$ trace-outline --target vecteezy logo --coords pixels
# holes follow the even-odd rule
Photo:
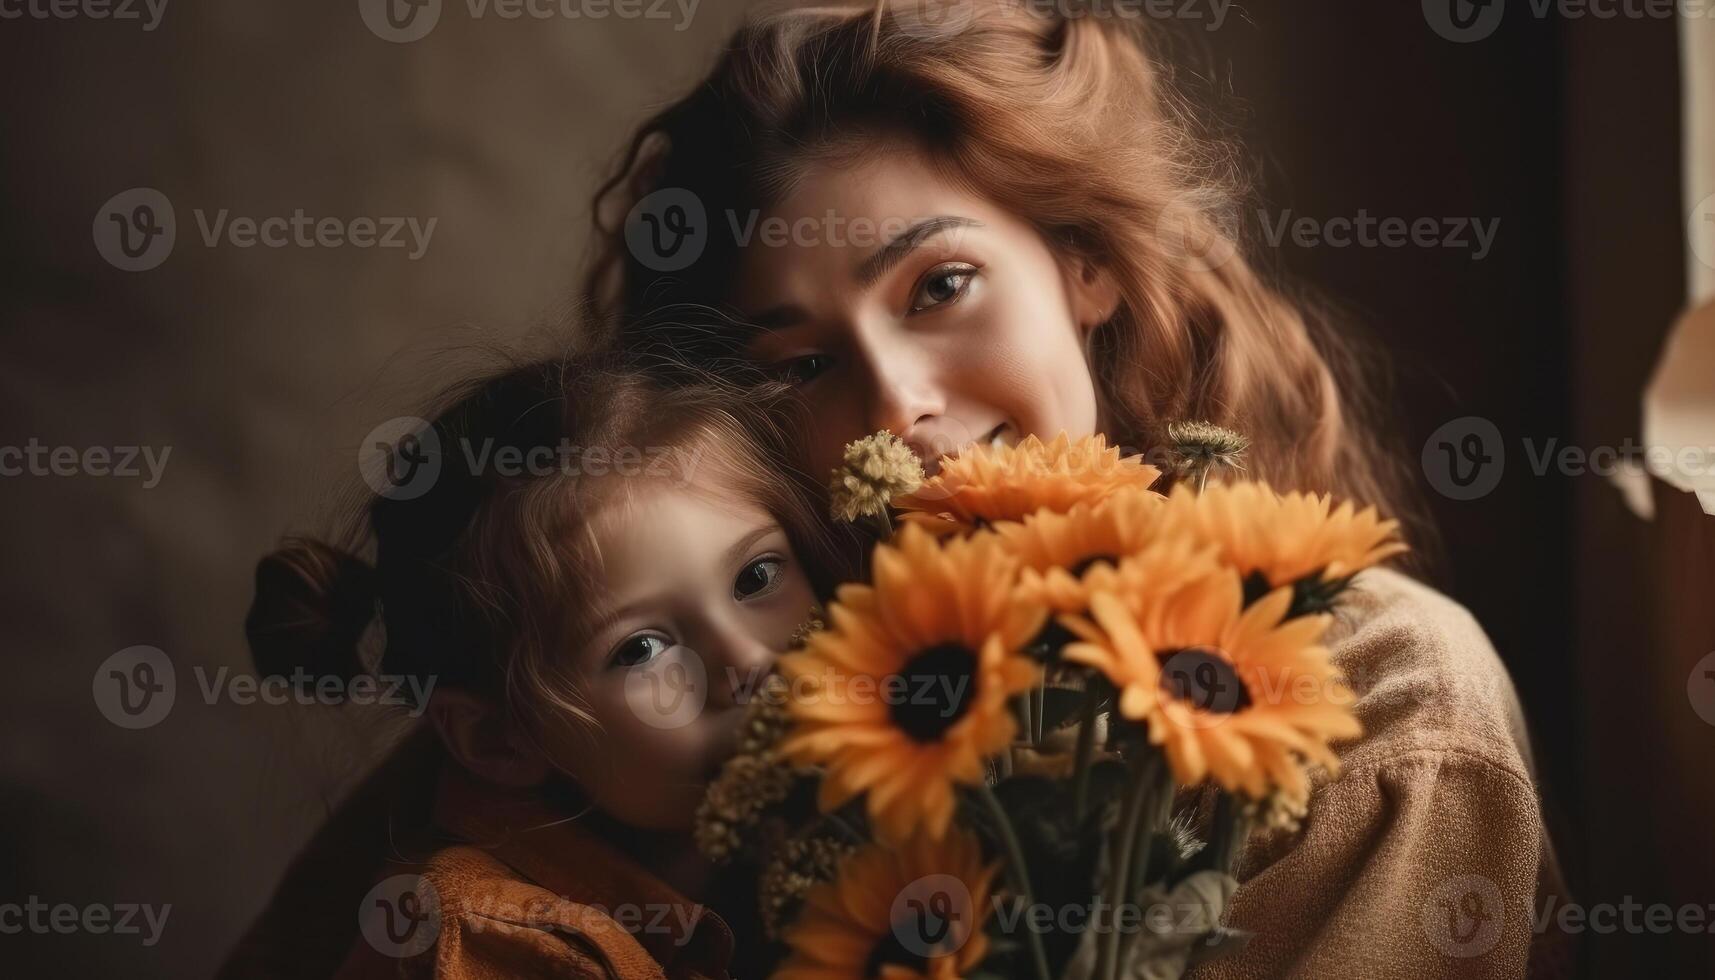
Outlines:
[[[1492,421],[1475,415],[1453,420],[1439,427],[1426,441],[1421,456],[1421,463],[1426,477],[1432,486],[1443,495],[1453,500],[1471,500],[1487,495],[1498,485],[1504,470],[1505,456],[1504,447],[1499,430]]]
[[[1466,875],[1446,882],[1430,894],[1420,913],[1420,922],[1430,942],[1445,955],[1460,958],[1471,958],[1483,955],[1493,948],[1500,937],[1504,918],[1504,903],[1498,885],[1481,875]]]
[[[917,961],[933,956],[945,956],[959,949],[969,939],[976,923],[972,897],[965,883],[955,875],[935,874],[916,879],[898,893],[889,911],[893,938],[899,947]]]
[[[675,729],[685,726],[699,717],[706,703],[709,687],[707,670],[701,657],[688,646],[675,645],[658,656],[657,660],[628,670],[623,681],[626,701],[638,718],[651,727],[662,729]]]
[[[92,230],[95,246],[104,259],[115,267],[125,271],[146,271],[160,265],[171,254],[176,236],[176,225],[173,207],[164,194],[152,188],[138,187],[120,193],[109,199],[96,213]]]
[[[897,31],[905,35],[918,38],[946,38],[959,34],[971,24],[975,16],[975,3],[971,0],[893,0],[889,3],[890,13]]]
[[[423,38],[435,27],[441,14],[442,0],[358,0],[360,16],[370,31],[383,40],[395,43],[409,43]]]
[[[379,883],[366,894],[359,908],[358,919],[361,933],[371,946],[384,955],[396,958],[410,957],[429,949],[438,937],[441,919],[438,893],[430,881],[421,875],[400,874],[392,876]]]
[[[1156,220],[1156,240],[1164,256],[1175,265],[1193,272],[1207,272],[1222,267],[1238,255],[1242,222],[1237,205],[1230,197],[1211,190],[1197,189],[1176,196],[1163,206]]]
[[[1694,710],[1702,720],[1711,725],[1715,725],[1715,652],[1711,652],[1700,659],[1691,672],[1687,681],[1687,695]]]
[[[1250,693],[1228,658],[1212,647],[1192,647],[1172,652],[1161,662],[1161,686],[1178,700],[1200,709],[1182,715],[1184,725],[1199,728],[1213,727],[1222,723],[1226,718],[1250,704]]]
[[[140,645],[123,649],[106,658],[96,670],[92,682],[92,694],[98,710],[112,723],[122,728],[135,730],[152,727],[164,719],[172,708],[176,697],[176,677],[172,661],[162,649]]]
[[[359,451],[359,469],[365,481],[378,495],[398,500],[414,499],[429,491],[438,479],[442,464],[442,448],[435,428],[425,420],[415,417],[399,417],[380,424],[367,435]]]
[[[625,225],[625,236],[628,248],[636,260],[653,271],[670,272],[686,269],[699,258],[707,244],[709,230],[706,212],[701,200],[690,191],[680,188],[665,188],[653,192],[637,202],[628,215]]]
[[[1458,43],[1469,43],[1487,38],[1497,29],[1504,13],[1504,0],[1422,0],[1422,8],[1426,21],[1434,31],[1444,39]]]

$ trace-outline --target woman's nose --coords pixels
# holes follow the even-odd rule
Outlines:
[[[868,431],[888,430],[905,441],[925,459],[934,459],[947,450],[940,445],[954,434],[948,432],[945,397],[935,381],[933,367],[925,353],[907,339],[872,335],[861,347],[870,389]]]

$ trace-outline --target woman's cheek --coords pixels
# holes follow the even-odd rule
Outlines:
[[[800,448],[800,458],[805,461],[811,474],[827,475],[842,465],[844,446],[869,434],[862,408],[865,394],[852,388],[852,383],[843,388],[829,387],[817,393],[822,397],[811,399],[810,425],[802,427],[805,442]]]
[[[987,319],[989,330],[979,348],[986,356],[970,365],[971,383],[983,385],[988,399],[1031,434],[1047,440],[1063,432],[1076,439],[1096,432],[1097,408],[1095,382],[1083,331],[1073,318],[1062,291],[1044,288],[1042,292],[1018,295]]]

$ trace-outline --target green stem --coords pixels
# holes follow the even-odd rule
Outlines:
[[[1006,850],[1013,886],[1024,903],[1027,940],[1031,953],[1037,980],[1051,980],[1042,937],[1034,927],[1028,924],[1034,901],[1029,875],[1022,848],[1002,804],[991,788],[985,785],[979,788],[979,792],[995,821],[999,835]]]
[[[1249,833],[1250,819],[1231,794],[1223,791],[1218,794],[1215,811],[1211,824],[1210,867],[1230,876]]]
[[[1046,692],[1045,684],[1039,684],[1031,692],[1033,701],[1032,709],[1034,729],[1032,735],[1033,746],[1039,749],[1042,744],[1045,734]]]
[[[1119,957],[1121,932],[1118,927],[1119,911],[1127,899],[1134,851],[1142,813],[1163,761],[1159,753],[1152,753],[1144,759],[1136,773],[1121,823],[1118,828],[1118,853],[1112,866],[1108,889],[1109,904],[1115,920],[1104,935],[1095,975],[1098,980],[1117,980],[1120,968]]]
[[[1097,693],[1087,684],[1082,709],[1082,716],[1075,751],[1074,788],[1074,809],[1075,823],[1081,827],[1085,818],[1087,808],[1089,773],[1094,747],[1097,712]]]
[[[1167,826],[1170,818],[1173,800],[1173,789],[1171,783],[1164,785],[1158,777],[1140,816],[1136,832],[1133,866],[1130,873],[1130,888],[1133,895],[1141,894],[1144,886],[1147,882],[1154,854],[1148,839],[1158,830]]]
[[[868,843],[868,839],[860,833],[845,820],[834,813],[823,814],[823,819],[831,824],[847,836],[854,844],[861,845]]]

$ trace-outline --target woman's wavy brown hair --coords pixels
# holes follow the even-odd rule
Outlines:
[[[1378,449],[1362,384],[1374,374],[1315,317],[1265,282],[1244,254],[1235,231],[1240,169],[1226,142],[1208,137],[1163,62],[1152,59],[1149,21],[1067,13],[1011,0],[882,3],[791,8],[756,15],[737,31],[712,73],[689,94],[642,124],[594,202],[599,248],[586,286],[588,303],[625,321],[664,306],[695,304],[720,313],[740,250],[727,216],[762,212],[781,198],[806,163],[876,145],[877,137],[907,137],[982,193],[1031,223],[1064,262],[1087,262],[1114,276],[1124,301],[1092,337],[1091,361],[1108,436],[1141,452],[1162,448],[1167,423],[1185,418],[1215,421],[1251,436],[1250,469],[1278,487],[1334,492],[1409,518],[1400,464]],[[670,273],[653,272],[627,248],[625,218],[636,202],[656,190],[677,188],[694,195],[707,214],[704,252],[691,267]],[[701,326],[669,335],[656,329],[622,328],[621,342],[634,347],[667,345],[705,366],[735,355],[743,326]],[[922,8],[945,12],[939,25],[918,15]],[[694,327],[695,317],[675,317],[669,322]]]

